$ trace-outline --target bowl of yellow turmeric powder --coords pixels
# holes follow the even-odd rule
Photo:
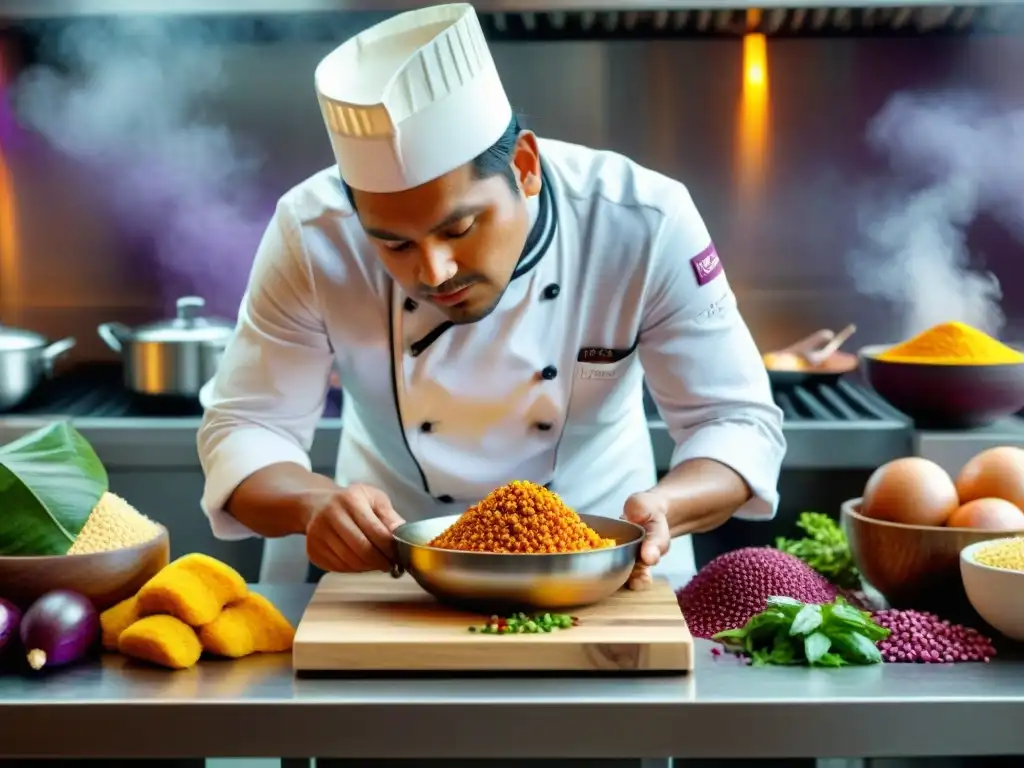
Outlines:
[[[463,514],[407,523],[393,531],[401,566],[426,590],[441,602],[491,613],[519,610],[561,610],[595,604],[615,593],[627,583],[646,533],[642,527],[621,519],[579,514],[569,507],[552,491],[527,481],[514,481],[495,490]]]
[[[935,326],[900,344],[863,347],[859,352],[866,380],[876,393],[924,429],[966,429],[986,426],[1024,409],[1024,353],[964,323],[952,322]]]

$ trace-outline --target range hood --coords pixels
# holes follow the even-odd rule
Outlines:
[[[476,0],[475,5],[490,36],[499,39],[635,39],[640,38],[737,36],[755,31],[774,36],[878,36],[1024,32],[1024,4],[1019,0],[962,0],[954,4],[924,0],[821,0],[764,0],[744,3],[733,0],[663,0],[659,2],[640,0]],[[154,15],[193,18],[229,23],[243,18],[250,22],[277,18],[362,13],[385,14],[434,4],[440,0],[0,0],[0,21],[59,20],[86,17]]]

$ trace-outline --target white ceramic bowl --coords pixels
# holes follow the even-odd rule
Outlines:
[[[971,544],[961,551],[960,566],[964,589],[971,604],[978,614],[990,625],[1008,638],[1018,641],[1024,641],[1024,572],[992,567],[977,562],[975,558],[977,551],[1000,542],[1021,537],[1010,537]]]

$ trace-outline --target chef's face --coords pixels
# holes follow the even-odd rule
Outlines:
[[[487,316],[495,308],[508,285],[527,238],[531,222],[525,198],[539,194],[541,183],[540,163],[536,137],[529,131],[520,132],[509,159],[510,174],[497,173],[483,178],[472,162],[424,185],[399,193],[374,193],[352,190],[352,197],[362,225],[390,274],[401,284],[407,295],[433,303],[452,321],[458,324],[475,322]]]

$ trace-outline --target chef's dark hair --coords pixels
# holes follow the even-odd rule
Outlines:
[[[471,161],[471,166],[475,177],[480,180],[496,176],[503,176],[513,192],[518,192],[518,185],[516,177],[511,165],[512,154],[515,148],[517,140],[522,129],[519,117],[514,114],[504,132],[495,143]],[[355,202],[351,188],[342,181],[345,192],[351,206],[355,210]]]

